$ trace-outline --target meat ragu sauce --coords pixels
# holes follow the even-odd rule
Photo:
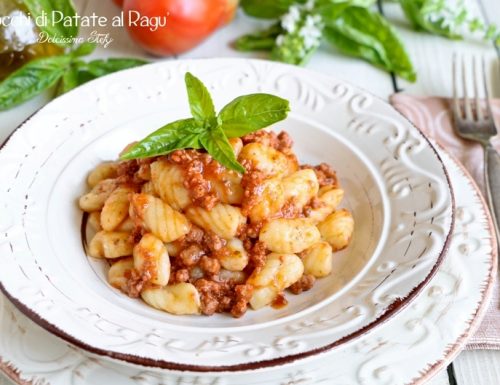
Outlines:
[[[113,259],[105,255],[105,246],[97,247],[94,253],[107,258],[113,264],[119,261],[128,266],[120,279],[110,282],[132,297],[139,297],[144,290],[163,287],[151,281],[153,268],[148,265],[150,258],[147,250],[141,253],[143,261],[139,270],[135,259],[135,254],[145,234],[160,231],[148,223],[148,211],[152,206],[151,196],[160,197],[165,201],[164,195],[175,194],[175,204],[169,202],[173,208],[190,219],[187,232],[175,240],[166,242],[160,238],[165,245],[170,263],[170,272],[167,286],[188,283],[195,287],[199,296],[199,311],[206,315],[229,312],[233,317],[241,317],[246,311],[253,297],[259,296],[263,285],[275,285],[273,281],[287,278],[274,277],[266,284],[258,274],[266,274],[268,256],[277,249],[270,250],[262,234],[263,227],[278,219],[304,219],[316,216],[322,221],[334,211],[331,201],[318,194],[340,190],[335,172],[330,166],[322,163],[318,166],[300,165],[292,150],[293,141],[286,132],[277,133],[262,130],[242,137],[230,140],[233,150],[247,172],[243,175],[227,169],[212,158],[208,153],[192,149],[175,151],[165,156],[112,163],[104,181],[100,181],[91,193],[106,180],[114,180],[113,190],[121,187],[128,191],[130,217],[125,218],[121,226],[128,221],[127,238],[124,242],[134,249],[134,259],[133,264],[127,254]],[[268,304],[276,308],[286,306],[287,301],[282,290],[287,288],[296,295],[312,288],[317,277],[330,274],[315,273],[314,261],[306,255],[315,253],[314,246],[294,253],[303,259],[302,270],[292,282],[276,283],[275,293]],[[238,208],[245,220],[239,224],[232,239],[227,239],[213,231],[200,218],[216,209],[223,204]],[[304,186],[298,185],[297,194],[287,195],[287,184],[299,170],[313,169],[312,181],[306,180]],[[152,164],[173,165],[177,166],[168,175],[169,180],[152,182]],[[236,258],[234,245],[241,245],[248,259],[240,265]],[[176,185],[171,173],[181,171],[182,184]],[[314,245],[324,243],[332,254],[332,248],[324,238],[315,240]],[[100,216],[101,224],[110,197],[109,193]],[[315,192],[308,196],[301,193],[311,188]],[[85,196],[79,202],[83,210],[90,211],[82,202]],[[347,246],[348,240],[340,247],[333,247],[333,251]],[[123,233],[119,226],[112,230]],[[153,307],[162,308],[158,303],[152,303]],[[187,190],[188,197],[179,193]],[[158,190],[169,190],[162,194]],[[284,274],[276,270],[275,274]]]

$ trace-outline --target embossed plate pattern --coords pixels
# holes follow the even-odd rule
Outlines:
[[[452,360],[478,325],[487,306],[496,273],[497,257],[491,222],[477,188],[468,175],[444,152],[442,156],[448,168],[457,199],[457,221],[447,257],[430,283],[410,306],[380,327],[361,337],[311,361],[307,360],[283,367],[252,373],[238,373],[228,376],[221,374],[199,376],[195,373],[153,372],[146,369],[96,359],[58,339],[26,318],[0,295],[0,366],[16,383],[24,385],[33,380],[49,385],[87,385],[105,383],[118,383],[122,385],[150,385],[167,384],[190,385],[415,385],[423,383]]]
[[[388,104],[344,82],[294,67],[262,61],[216,59],[211,60],[166,62],[119,73],[93,82],[52,102],[28,121],[14,134],[0,154],[2,187],[0,191],[0,252],[7,268],[0,269],[0,282],[5,293],[28,316],[62,338],[98,354],[163,368],[203,371],[247,370],[281,364],[323,352],[359,336],[393,315],[415,297],[436,270],[446,248],[453,221],[452,196],[445,170],[436,152],[424,137]],[[296,149],[301,160],[310,163],[325,161],[334,165],[347,192],[346,204],[353,213],[357,226],[351,247],[335,257],[335,276],[321,281],[311,292],[292,298],[286,309],[249,312],[240,321],[220,315],[213,317],[181,317],[159,312],[120,294],[106,283],[104,264],[86,259],[81,247],[78,230],[81,217],[74,200],[85,190],[84,179],[88,171],[100,161],[115,158],[122,147],[168,121],[187,116],[189,112],[182,77],[188,70],[200,77],[210,89],[217,108],[243,93],[268,92],[286,97],[291,102],[292,114],[276,129],[287,129],[296,141]]]

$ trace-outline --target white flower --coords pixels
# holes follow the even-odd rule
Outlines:
[[[292,33],[294,32],[297,26],[297,24],[300,19],[300,11],[298,6],[291,6],[286,14],[282,16],[281,21],[281,25],[286,32]]]
[[[300,29],[299,34],[303,39],[304,43],[304,47],[308,50],[319,45],[322,34],[321,31],[321,21],[320,17],[308,15],[305,21],[304,26]]]
[[[310,11],[314,8],[315,4],[315,0],[308,0],[304,5],[304,7],[305,9]]]
[[[278,35],[275,42],[277,46],[281,46],[283,44],[284,40],[284,36],[282,35]]]

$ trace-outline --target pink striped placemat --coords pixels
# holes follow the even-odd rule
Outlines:
[[[461,162],[473,177],[480,188],[484,193],[483,167],[484,169],[483,150],[480,144],[461,139],[454,133],[449,99],[437,97],[420,97],[399,93],[391,96],[390,100],[394,107],[404,115],[427,135],[435,140],[445,148]],[[468,342],[466,349],[495,349],[500,350],[500,281],[497,277],[491,302],[487,312],[479,328]],[[493,110],[498,127],[500,128],[500,99],[493,100]],[[491,141],[500,152],[500,134]]]

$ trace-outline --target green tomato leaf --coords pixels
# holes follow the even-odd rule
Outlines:
[[[41,93],[45,90],[55,85],[65,72],[70,65],[72,59],[71,56],[63,55],[33,60],[14,72],[0,83],[0,110],[6,110],[22,103]]]
[[[269,28],[255,33],[242,36],[235,41],[234,44],[235,49],[242,51],[260,51],[272,50],[276,43],[276,39],[283,31],[279,23],[273,25]]]
[[[242,0],[241,5],[245,13],[251,16],[258,18],[270,19],[274,19],[278,18],[287,12],[290,6],[297,4],[305,3],[306,0]]]
[[[80,57],[89,55],[94,52],[95,48],[96,50],[97,45],[93,43],[85,42],[74,49],[70,54],[74,57]]]
[[[185,76],[185,80],[190,106],[191,112],[194,118],[198,120],[204,120],[216,117],[215,110],[211,96],[209,92],[201,81],[193,75],[191,73],[187,72]]]
[[[409,57],[403,45],[396,32],[392,27],[380,14],[370,11],[369,9],[357,7],[351,7],[343,11],[339,17],[332,21],[326,21],[327,26],[325,27],[324,35],[327,40],[343,53],[364,59],[377,66],[412,82],[416,81],[416,74]]]
[[[126,153],[122,154],[121,159],[126,160],[155,156],[164,155],[176,150],[188,148],[199,149],[203,147],[200,141],[200,136],[205,130],[201,123],[192,118],[175,121],[164,126],[149,135],[131,148]]]
[[[33,18],[39,18],[47,21],[42,25],[38,25],[42,32],[46,33],[50,38],[54,38],[62,42],[57,44],[63,47],[71,47],[73,44],[72,39],[78,36],[79,28],[74,18],[77,15],[75,9],[71,0],[22,0]],[[42,18],[44,14],[46,18]]]
[[[200,141],[203,146],[212,157],[225,167],[236,171],[240,173],[245,173],[245,169],[237,160],[230,144],[226,136],[220,126],[216,125],[205,132],[200,136]]]
[[[282,120],[286,118],[290,109],[288,101],[279,97],[268,94],[251,94],[238,97],[225,106],[220,112],[219,117],[221,121],[222,129],[228,138],[239,137],[266,127]]]

